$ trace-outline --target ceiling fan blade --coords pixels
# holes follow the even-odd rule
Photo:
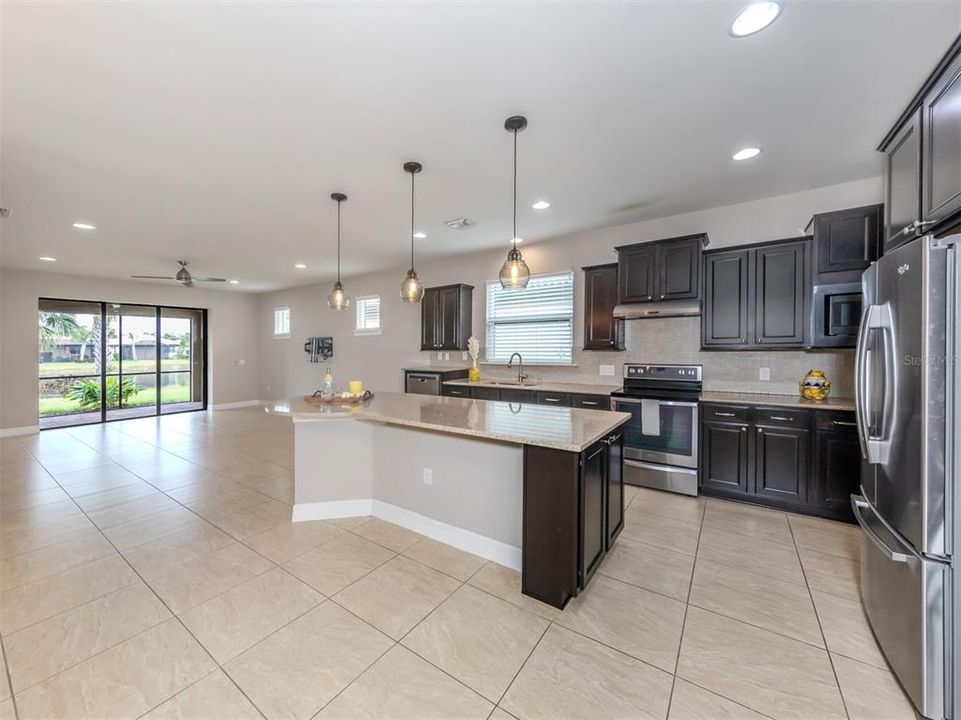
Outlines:
[[[201,277],[193,276],[193,281],[212,282],[226,282],[226,278]]]
[[[131,275],[130,278],[141,279],[154,279],[171,280],[175,280],[176,278],[172,276],[160,276],[138,275]]]

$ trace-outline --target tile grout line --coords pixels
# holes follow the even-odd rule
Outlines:
[[[789,518],[788,523],[789,528],[795,547],[795,552],[802,570],[802,576],[804,577],[805,583],[821,636],[824,643],[824,650],[827,655],[837,689],[846,717],[850,719],[850,713],[847,707],[847,703],[842,690],[832,654],[826,638],[820,616],[807,577],[807,573],[804,569],[804,565],[797,542],[793,526]]]
[[[117,554],[130,569],[140,580],[165,608],[171,615],[190,636],[210,659],[215,665],[218,668],[226,674],[227,674],[223,667],[220,664],[213,656],[207,648],[199,640],[180,618],[159,595],[156,591],[136,569],[130,563],[127,559],[117,548],[104,533],[103,530],[92,521],[84,510],[74,501],[81,513],[82,513],[86,516],[88,521],[97,528],[98,531],[102,536],[114,549]],[[101,651],[71,666],[74,667],[102,654],[113,648],[118,646],[124,642],[126,642],[132,638],[128,638],[123,641]],[[266,717],[247,694],[237,684],[231,677],[231,681],[244,696],[255,708],[261,715],[266,720]],[[139,633],[131,637],[136,637],[164,623],[159,623]],[[185,688],[181,688],[180,690],[156,705],[151,710],[178,694],[178,693]],[[66,669],[60,671],[51,677],[56,677],[60,672],[64,672]],[[46,466],[41,463],[40,464],[46,469]],[[51,678],[46,678],[43,683]],[[162,622],[167,622],[170,618],[167,619]],[[11,683],[11,693],[13,692]],[[82,605],[87,603],[81,603]],[[54,478],[55,482],[56,478]],[[8,671],[9,673],[9,666]]]
[[[0,637],[0,655],[3,659],[5,671],[5,677],[10,694],[10,698],[14,712],[14,716],[15,720],[19,718],[19,712],[14,691],[10,669],[10,665],[7,659],[5,645],[2,635]]]

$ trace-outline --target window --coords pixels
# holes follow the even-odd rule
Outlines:
[[[290,335],[290,307],[279,307],[274,309],[274,337],[286,337]]]
[[[355,335],[374,334],[380,334],[380,296],[364,296],[356,298],[356,318]]]
[[[486,359],[490,362],[507,362],[514,351],[522,354],[525,364],[570,364],[572,360],[573,336],[573,272],[533,275],[527,287],[521,290],[504,290],[498,280],[487,283],[487,344]]]

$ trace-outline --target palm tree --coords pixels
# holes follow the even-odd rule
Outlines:
[[[39,311],[39,341],[41,350],[46,351],[51,350],[57,338],[75,338],[81,334],[85,334],[86,330],[80,325],[72,314],[56,312]]]

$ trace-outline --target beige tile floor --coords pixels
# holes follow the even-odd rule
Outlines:
[[[131,420],[107,425],[55,430],[0,442],[0,718],[499,718],[910,718],[914,716],[872,638],[858,599],[858,536],[855,527],[719,501],[696,499],[630,488],[625,530],[588,589],[562,612],[520,594],[517,573],[374,518],[292,524],[292,427],[255,409]]]

